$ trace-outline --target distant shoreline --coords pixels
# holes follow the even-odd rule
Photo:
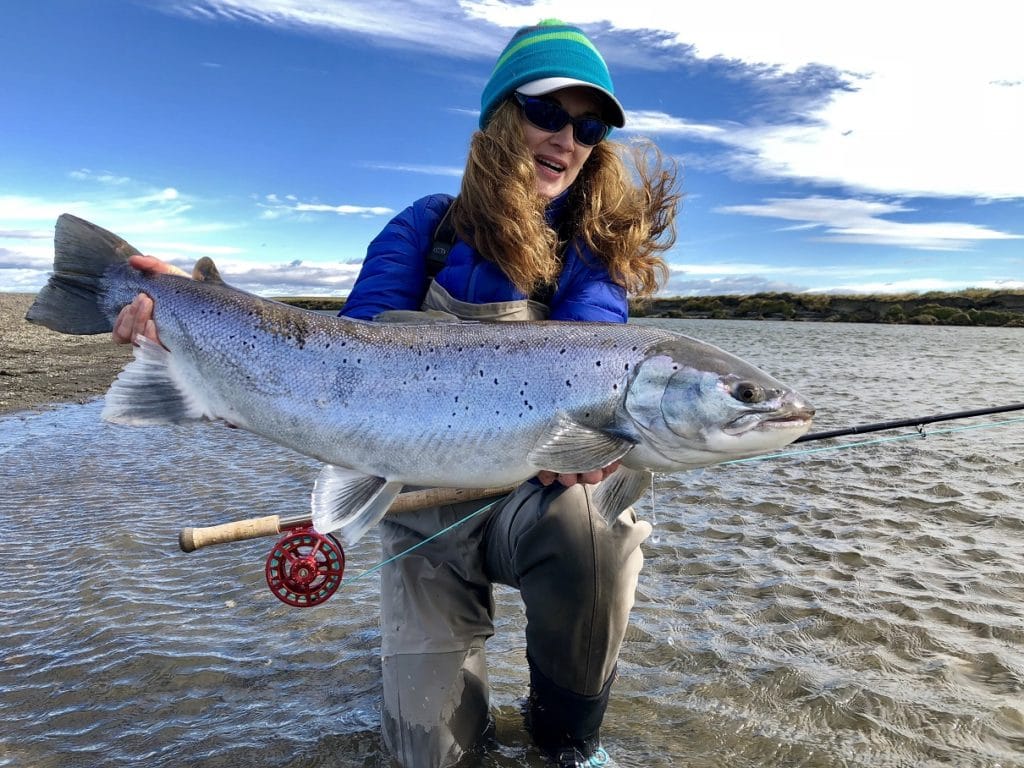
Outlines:
[[[970,290],[954,293],[933,292],[920,294],[855,296],[820,294],[766,293],[759,294],[660,298],[632,302],[630,316],[652,318],[770,320],[967,326],[1024,327],[1024,291],[1001,291]],[[280,301],[307,309],[338,311],[344,304],[344,299],[325,297],[283,297]]]

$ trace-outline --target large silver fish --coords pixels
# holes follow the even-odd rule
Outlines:
[[[192,277],[142,273],[125,263],[137,250],[113,233],[66,213],[56,223],[54,273],[27,313],[27,320],[67,334],[108,333],[119,311],[142,291],[151,297],[163,347],[140,337],[135,355],[107,392],[103,418],[125,424],[173,423],[196,419],[220,419],[324,462],[312,496],[313,522],[320,532],[337,531],[351,544],[380,519],[403,486],[486,488],[521,482],[544,470],[583,473],[621,460],[623,466],[599,486],[598,502],[611,517],[642,494],[651,472],[672,472],[777,450],[807,431],[814,411],[799,395],[751,365],[709,344],[666,330],[630,324],[566,323],[360,322],[308,312],[243,292],[223,283],[210,261],[201,259]]]

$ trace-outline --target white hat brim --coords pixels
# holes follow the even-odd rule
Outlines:
[[[595,90],[602,94],[605,98],[607,103],[607,122],[614,127],[621,128],[625,125],[625,114],[621,105],[612,93],[601,87],[579,79],[563,77],[552,77],[535,80],[517,87],[516,91],[527,96],[543,96],[565,88],[574,87],[583,87]]]

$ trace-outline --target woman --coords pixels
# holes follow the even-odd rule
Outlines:
[[[656,148],[632,154],[632,170],[624,162],[625,149],[605,140],[611,127],[623,127],[625,119],[604,60],[582,30],[551,20],[518,30],[500,56],[482,95],[480,130],[473,137],[459,196],[435,195],[421,199],[393,219],[370,245],[362,270],[341,314],[350,318],[383,321],[393,311],[434,310],[468,320],[550,320],[626,322],[629,296],[653,294],[667,270],[660,254],[674,243],[675,168],[664,168]],[[652,529],[627,510],[610,526],[590,505],[591,487],[616,469],[614,465],[571,476],[545,471],[504,499],[468,502],[389,517],[379,526],[385,557],[392,557],[488,505],[487,510],[382,569],[381,623],[384,690],[383,735],[390,752],[406,768],[449,766],[480,743],[488,727],[488,697],[484,642],[493,632],[492,583],[519,588],[527,611],[526,651],[531,680],[526,722],[536,744],[559,766],[597,766],[608,760],[598,738],[643,558],[639,546]],[[139,333],[155,338],[149,299],[141,296],[119,319],[114,338],[126,342]],[[141,268],[166,268],[141,256],[132,263]],[[433,271],[428,269],[429,253],[442,256]]]

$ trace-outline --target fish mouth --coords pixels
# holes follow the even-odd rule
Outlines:
[[[811,426],[815,411],[812,407],[801,404],[767,413],[755,411],[742,414],[723,426],[722,431],[730,435],[739,435],[750,432],[759,431],[795,431],[806,432]]]

